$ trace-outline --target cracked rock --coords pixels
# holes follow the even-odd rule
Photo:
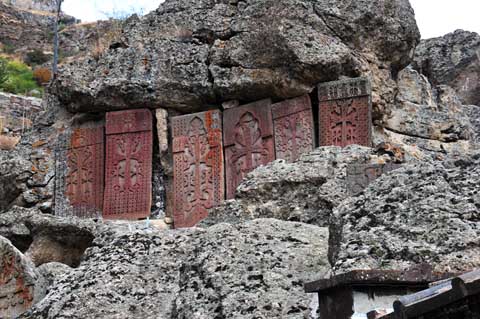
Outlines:
[[[306,318],[310,313],[311,296],[303,292],[303,283],[315,279],[329,271],[327,256],[327,229],[305,224],[264,219],[236,225],[220,224],[204,230],[198,228],[174,231],[144,230],[102,231],[95,241],[95,246],[87,250],[85,258],[79,268],[73,269],[57,278],[48,295],[22,318],[116,318],[122,317],[153,318]]]

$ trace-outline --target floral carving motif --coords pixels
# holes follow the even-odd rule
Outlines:
[[[357,140],[357,131],[358,113],[356,108],[353,104],[354,99],[348,99],[344,100],[339,100],[335,101],[335,106],[331,109],[330,119],[333,145],[343,147],[352,144],[356,144]]]
[[[84,147],[70,150],[67,156],[68,166],[68,171],[66,179],[66,193],[70,201],[70,205],[88,204],[93,203],[95,194],[94,191],[94,170],[95,166],[93,165],[94,149],[93,151],[94,146]]]
[[[174,135],[174,162],[175,206],[174,221],[175,227],[191,227],[207,216],[208,210],[220,202],[224,196],[223,173],[223,164],[220,115],[218,110],[178,117],[173,119]]]
[[[258,119],[251,112],[246,112],[240,119],[234,129],[235,139],[235,145],[233,146],[230,159],[235,169],[234,182],[237,186],[242,181],[246,174],[264,163],[264,158],[268,156],[268,150],[264,145],[262,137],[262,134]]]

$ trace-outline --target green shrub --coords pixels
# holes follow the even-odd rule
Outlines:
[[[5,58],[1,58],[0,56],[0,85],[2,85],[8,78],[8,69],[7,71],[8,62]]]
[[[25,63],[26,63],[31,66],[40,65],[44,64],[50,60],[50,58],[48,55],[44,54],[42,50],[36,49],[28,52],[25,57]]]
[[[22,61],[12,60],[8,61],[6,69],[7,69],[7,80],[0,85],[0,87],[3,91],[15,94],[25,94],[31,91],[36,90],[41,91],[41,89],[36,82],[34,78],[32,70],[25,64]]]

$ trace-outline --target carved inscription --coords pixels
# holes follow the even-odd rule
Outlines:
[[[28,266],[24,258],[19,251],[15,248],[5,239],[0,239],[0,318],[16,318],[23,313],[31,308],[34,300],[34,280],[32,271],[29,272]]]
[[[319,101],[320,146],[333,145],[342,147],[353,144],[371,146],[371,94],[368,80],[363,78],[321,84],[318,89]]]
[[[217,111],[209,111],[207,112],[177,117],[172,119],[173,129],[174,177],[174,224],[176,228],[193,226],[208,215],[208,210],[221,202],[224,198],[223,157],[221,112]]]
[[[372,182],[384,174],[388,172],[392,171],[401,167],[401,164],[389,163],[384,164],[352,164],[347,167],[347,185],[348,189],[351,194],[357,194],[361,192]]]
[[[314,146],[313,118],[310,97],[307,95],[300,97],[272,105],[272,113],[274,125],[276,159],[284,159],[291,162],[299,158],[301,154],[311,151]]]
[[[271,114],[271,100],[263,100],[254,103],[230,109],[225,110],[223,114],[224,122],[224,137],[226,164],[227,198],[229,199],[234,197],[236,189],[246,175],[258,166],[267,164],[275,159],[273,136],[273,124]]]
[[[64,149],[57,150],[56,155],[56,203],[55,207],[56,215],[65,216],[69,216],[73,215],[78,217],[87,218],[100,217],[103,205],[104,171],[104,126],[98,124],[92,127],[75,128],[72,133],[66,133],[64,137]]]
[[[145,218],[150,216],[152,192],[151,186],[152,182],[152,117],[150,111],[146,109],[107,113],[106,128],[107,135],[105,192],[103,217],[110,219],[136,219]]]

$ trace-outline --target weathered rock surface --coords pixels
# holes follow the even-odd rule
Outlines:
[[[54,0],[1,0],[0,3],[3,3],[7,5],[14,6],[15,8],[27,10],[36,10],[41,11],[54,12],[56,9],[56,1]]]
[[[329,270],[326,254],[327,229],[305,224],[263,219],[237,225],[220,224],[204,230],[198,228],[178,231],[136,230],[119,233],[113,229],[103,231],[95,240],[95,246],[87,250],[85,258],[80,267],[60,276],[45,298],[22,318],[117,318],[122,317],[157,318],[307,318],[310,312],[311,297],[303,292],[303,282],[319,277]]]
[[[66,112],[61,109],[57,109],[50,105],[51,108],[45,112],[41,112],[31,119],[36,124],[25,131],[21,138],[20,143],[12,150],[0,150],[0,190],[0,214],[14,205],[25,207],[37,207],[46,212],[52,212],[55,168],[54,145],[62,125],[61,114]],[[55,124],[54,116],[58,116]]]
[[[7,212],[0,215],[0,235],[7,238],[38,266],[50,262],[60,262],[70,266],[78,266],[85,250],[90,246],[94,238],[98,224],[89,220],[82,220],[74,218],[65,219],[42,213],[35,209],[27,209],[18,207],[14,207]]]
[[[480,207],[479,185],[480,177],[480,153],[471,156],[444,161],[430,162],[407,165],[386,175],[374,182],[359,196],[348,199],[335,210],[331,222],[329,255],[336,271],[341,272],[353,269],[388,269],[405,270],[419,263],[427,263],[432,265],[435,271],[463,272],[480,267],[480,255],[478,206]]]
[[[275,218],[283,220],[297,221],[322,226],[328,225],[328,220],[333,208],[337,206],[350,195],[347,178],[347,167],[351,164],[376,164],[390,162],[396,160],[393,156],[379,154],[374,149],[352,145],[343,149],[338,147],[322,147],[302,156],[299,160],[293,163],[287,163],[282,160],[278,160],[268,165],[260,167],[248,175],[246,180],[237,188],[236,199],[231,201],[227,201],[222,205],[211,210],[207,219],[203,221],[200,225],[210,225],[222,222],[236,223],[257,218]]]
[[[31,307],[32,305],[43,297],[44,291],[43,282],[41,277],[30,260],[29,260],[5,238],[0,236],[0,318],[16,318]]]
[[[474,32],[470,32],[461,30],[457,30],[442,37],[424,40],[423,39],[417,48],[414,63],[415,68],[428,77],[434,85],[448,85],[455,89],[464,104],[480,105],[480,35]]]
[[[268,97],[279,99],[294,97],[309,92],[319,82],[337,79],[341,76],[358,76],[379,72],[391,81],[390,71],[394,73],[409,63],[420,37],[409,2],[405,0],[381,1],[286,0],[282,1],[232,1],[190,0],[186,1],[168,0],[155,11],[142,18],[132,17],[127,20],[121,32],[112,40],[108,50],[99,56],[64,67],[56,83],[56,92],[64,104],[72,111],[85,111],[139,107],[163,107],[189,111],[234,99],[250,101]],[[373,83],[376,93],[375,104],[379,104],[386,89],[379,87],[386,82],[379,79]],[[390,99],[394,94],[384,94]]]
[[[454,90],[445,85],[432,86],[426,77],[409,66],[398,73],[397,84],[398,92],[395,98],[395,102],[383,116],[383,123],[376,128],[375,135],[375,143],[386,141],[400,145],[411,155],[421,158],[428,157],[435,153],[467,153],[475,147],[472,143],[475,139],[475,117],[471,117],[468,109],[462,105]]]

